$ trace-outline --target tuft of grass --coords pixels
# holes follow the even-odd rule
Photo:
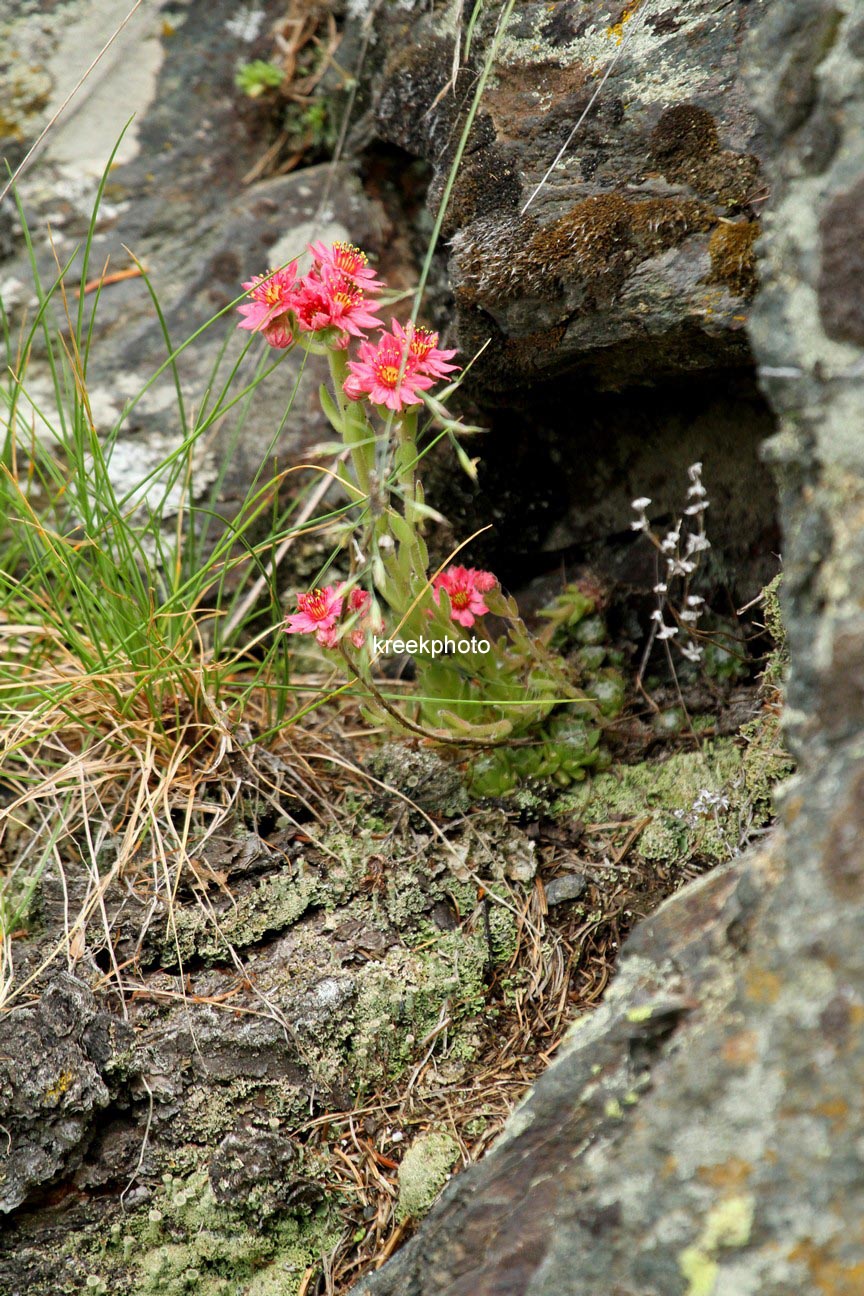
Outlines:
[[[103,278],[88,283],[94,232],[112,155],[103,175],[83,246],[44,283],[23,208],[18,205],[39,307],[15,329],[0,305],[5,360],[0,387],[0,846],[12,863],[0,883],[0,1001],[12,993],[13,936],[28,924],[40,877],[49,862],[62,872],[73,858],[88,875],[84,907],[67,925],[65,957],[84,950],[94,918],[103,920],[99,943],[111,946],[104,900],[107,888],[133,866],[145,842],[157,889],[172,895],[192,844],[225,820],[237,796],[220,790],[222,777],[262,733],[283,732],[329,697],[326,686],[301,707],[302,684],[291,678],[275,570],[296,537],[339,521],[347,506],[318,509],[336,475],[332,468],[298,465],[278,472],[267,468],[294,399],[289,392],[285,414],[232,521],[225,521],[216,506],[231,454],[258,386],[280,362],[260,361],[249,376],[248,347],[227,366],[221,349],[198,410],[192,414],[176,362],[181,352],[225,314],[223,310],[175,349],[152,283],[140,266],[165,342],[165,360],[111,427],[97,427],[87,390]],[[149,387],[167,370],[175,383],[175,448],[130,489],[119,488],[111,464],[127,419]],[[234,420],[222,464],[203,501],[196,490],[196,465],[226,418]],[[33,377],[36,353],[50,378],[50,399],[36,399]],[[291,473],[306,474],[287,506],[280,501]]]
[[[248,345],[235,360],[226,359],[227,338],[195,410],[182,383],[177,357],[237,304],[233,302],[177,345],[146,269],[136,261],[162,332],[166,357],[111,426],[97,426],[87,386],[106,271],[89,279],[99,208],[120,139],[104,170],[83,244],[45,281],[40,271],[25,212],[17,199],[37,303],[33,317],[13,323],[0,306],[0,329],[6,354],[0,379],[0,837],[0,859],[10,861],[0,882],[0,1005],[20,993],[42,969],[15,981],[15,937],[38,930],[38,885],[47,868],[59,877],[69,900],[64,939],[44,951],[44,965],[61,956],[69,965],[100,950],[119,986],[123,977],[112,950],[112,896],[118,885],[145,888],[170,907],[203,842],[240,815],[244,779],[283,812],[286,787],[308,821],[328,809],[301,759],[268,784],[255,759],[276,736],[281,747],[303,743],[303,727],[328,700],[357,693],[359,685],[334,684],[326,675],[302,676],[284,638],[276,569],[298,536],[332,530],[334,547],[320,577],[376,508],[371,498],[326,503],[329,489],[340,482],[340,446],[331,465],[294,465],[280,472],[267,467],[292,408],[296,382],[257,474],[231,521],[217,507],[231,455],[257,391],[285,357],[252,359]],[[120,488],[113,466],[125,424],[150,387],[167,373],[175,386],[173,448],[131,488]],[[449,196],[483,88],[515,0],[506,0],[462,130],[414,300],[418,310]],[[213,448],[217,425],[226,450],[203,500],[197,484],[198,464]],[[420,457],[430,452],[441,435],[429,423]],[[304,474],[288,505],[282,503],[290,474]],[[382,479],[392,483],[395,466],[382,462]],[[392,683],[386,697],[402,701],[399,682]],[[38,398],[47,369],[50,397]],[[468,36],[483,5],[477,0]]]

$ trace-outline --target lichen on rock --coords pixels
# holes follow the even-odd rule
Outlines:
[[[459,1155],[459,1144],[448,1132],[432,1130],[415,1139],[407,1150],[399,1167],[399,1196],[397,1206],[397,1218],[419,1220],[427,1213],[449,1177],[450,1172]]]

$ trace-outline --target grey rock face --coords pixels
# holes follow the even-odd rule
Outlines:
[[[456,1181],[405,1251],[356,1289],[357,1296],[506,1296],[727,1296],[857,1292],[864,1273],[860,1220],[864,1214],[864,956],[860,936],[864,786],[861,739],[864,710],[864,570],[860,538],[864,486],[864,342],[857,330],[860,265],[850,236],[864,219],[864,26],[853,1],[815,6],[796,0],[763,14],[748,53],[755,97],[771,131],[769,175],[772,191],[751,339],[782,428],[767,448],[780,476],[783,505],[786,609],[792,650],[789,725],[803,771],[784,797],[784,829],[763,854],[745,857],[673,898],[629,940],[615,986],[600,1012],[571,1034],[562,1057],[543,1078],[488,1158]]]
[[[100,1110],[109,1103],[109,1089],[102,1075],[104,1067],[123,1046],[131,1033],[109,1013],[98,1010],[91,990],[71,976],[56,976],[37,1003],[5,1015],[0,1052],[0,1107],[4,1137],[0,1141],[0,1211],[9,1212],[21,1204],[33,1188],[54,1178],[61,1171],[75,1168],[95,1128]]]
[[[500,391],[576,368],[598,387],[613,388],[667,374],[735,365],[746,361],[745,308],[755,286],[753,249],[764,182],[760,170],[761,135],[740,72],[740,42],[758,9],[740,0],[719,7],[708,0],[640,6],[567,0],[552,7],[540,2],[517,5],[501,41],[492,77],[480,103],[447,210],[460,341],[469,352],[492,340],[478,366],[481,378]],[[413,44],[407,49],[391,26],[380,36],[390,51],[376,107],[376,129],[386,140],[426,157],[436,169],[433,192],[440,196],[500,6],[495,6],[473,33],[469,64],[448,88],[457,31],[445,33],[439,16],[415,21]]]
[[[687,464],[702,460],[712,499],[711,538],[727,585],[743,605],[775,574],[776,539],[774,489],[756,448],[773,430],[772,417],[753,379],[746,322],[756,282],[754,250],[767,189],[761,163],[766,138],[741,75],[741,45],[760,8],[744,1],[631,5],[565,0],[553,6],[531,0],[511,12],[449,196],[444,225],[454,306],[448,322],[452,339],[475,360],[467,384],[491,433],[482,443],[481,497],[473,496],[463,524],[491,521],[498,547],[477,560],[503,569],[516,588],[540,566],[587,561],[613,583],[654,584],[630,541],[631,500],[651,496],[657,516],[675,516]],[[503,4],[483,7],[464,57],[468,21],[454,27],[452,9],[386,6],[374,20],[376,77],[368,85],[368,129],[387,143],[425,159],[432,170],[427,206],[438,209]],[[452,81],[456,39],[465,65]],[[462,521],[448,499],[442,509],[458,528]]]
[[[198,334],[175,358],[188,418],[196,417],[240,365],[224,405],[231,406],[262,360],[275,358],[255,337],[244,361],[239,359],[250,335],[235,333],[231,303],[242,293],[241,282],[299,255],[310,238],[346,238],[378,250],[381,211],[364,196],[352,166],[317,167],[247,187],[246,180],[268,146],[266,120],[233,85],[237,66],[269,52],[268,27],[284,10],[277,0],[246,10],[227,0],[206,5],[149,6],[137,12],[82,89],[18,184],[44,283],[50,284],[58,274],[54,256],[71,263],[66,279],[71,298],[81,271],[80,244],[86,234],[101,175],[126,126],[105,190],[90,253],[88,280],[130,267],[129,249],[147,269],[174,348]],[[105,285],[99,295],[87,384],[96,430],[105,437],[119,422],[120,434],[111,456],[112,477],[120,496],[133,489],[183,442],[184,434],[170,368],[154,379],[170,352],[143,278],[132,277]],[[207,498],[227,460],[214,507],[232,518],[264,461],[295,462],[331,434],[316,397],[327,366],[316,356],[301,373],[301,357],[292,354],[253,398],[233,405],[202,434],[195,456],[193,499]],[[125,3],[72,3],[40,17],[28,0],[14,0],[0,26],[0,39],[16,57],[0,79],[8,110],[0,123],[0,153],[14,166],[100,47],[129,12]],[[0,298],[15,327],[24,312],[32,319],[36,303],[24,242],[9,198],[0,214]],[[52,417],[53,387],[37,334],[26,383],[33,400]],[[160,501],[165,486],[156,481],[138,503]],[[227,314],[203,328],[220,311]]]

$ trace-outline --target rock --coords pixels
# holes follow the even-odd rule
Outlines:
[[[864,342],[855,332],[858,262],[853,255],[842,273],[835,251],[862,219],[864,183],[864,24],[852,1],[817,6],[794,0],[782,12],[756,10],[759,25],[749,47],[751,85],[771,135],[768,175],[772,193],[751,336],[764,381],[782,425],[767,449],[779,475],[786,538],[784,596],[792,663],[786,726],[800,760],[800,773],[783,798],[781,831],[763,851],[740,858],[673,897],[627,941],[616,982],[602,1007],[572,1031],[559,1059],[541,1079],[486,1160],[455,1179],[407,1247],[380,1271],[354,1287],[355,1296],[505,1296],[594,1296],[601,1290],[628,1296],[743,1296],[817,1291],[851,1296],[861,1285],[864,1263],[860,1224],[864,1208],[864,965],[857,903],[864,878],[864,767],[859,740],[864,716],[864,574],[859,524],[864,500]]]
[[[240,1127],[224,1137],[211,1160],[208,1171],[210,1186],[216,1201],[249,1211],[255,1216],[262,1212],[268,1215],[287,1206],[314,1203],[323,1194],[315,1184],[297,1175],[300,1152],[289,1138],[277,1130]]]
[[[607,0],[563,0],[554,6],[531,0],[512,11],[451,192],[445,225],[454,308],[435,320],[474,362],[464,390],[475,404],[472,419],[490,430],[481,442],[480,488],[462,503],[449,478],[441,484],[440,506],[460,539],[486,522],[495,528],[475,543],[470,560],[495,569],[510,588],[519,589],[539,574],[586,562],[613,584],[650,589],[654,555],[633,544],[631,500],[650,495],[656,517],[676,516],[689,463],[702,461],[713,502],[709,523],[721,580],[743,606],[776,574],[775,493],[757,446],[774,431],[773,418],[755,381],[745,324],[755,286],[754,253],[765,192],[765,136],[741,76],[739,48],[759,9],[743,0],[625,5]],[[375,79],[368,75],[369,129],[389,145],[421,157],[432,169],[427,208],[436,211],[502,5],[485,6],[472,30],[470,55],[453,88],[454,13],[408,4],[373,17]],[[561,162],[545,175],[566,142]]]
[[[738,365],[747,361],[746,306],[755,288],[753,245],[760,229],[756,201],[762,190],[760,130],[741,77],[739,45],[755,11],[743,0],[720,7],[706,0],[683,7],[673,2],[645,7],[565,0],[554,7],[532,0],[514,11],[499,42],[492,75],[480,102],[446,212],[460,341],[470,354],[489,341],[474,376],[497,390],[516,391],[522,384],[577,370],[597,388],[615,388],[665,374]],[[378,135],[433,164],[432,198],[439,200],[502,5],[484,12],[473,31],[469,60],[451,86],[455,32],[439,14],[414,15],[411,47],[402,43],[399,23],[378,26],[387,53],[374,111]]]
[[[248,334],[238,334],[231,302],[242,293],[241,282],[304,251],[307,239],[344,237],[377,251],[382,233],[382,211],[365,197],[352,165],[320,166],[244,188],[244,178],[267,148],[267,122],[233,84],[236,65],[269,49],[266,30],[284,10],[278,0],[269,0],[240,23],[234,0],[216,0],[212,5],[139,11],[73,101],[74,106],[18,183],[42,275],[49,284],[57,274],[47,220],[58,258],[72,260],[66,281],[74,288],[82,261],[75,249],[86,233],[99,180],[129,113],[135,112],[108,178],[90,255],[88,279],[130,266],[128,249],[146,266],[174,348],[202,330],[175,358],[188,419],[213,410],[214,395],[239,363],[226,404],[236,399],[268,351],[257,337],[241,362]],[[88,368],[88,389],[96,429],[105,436],[119,423],[120,431],[110,457],[111,478],[120,496],[132,491],[183,442],[184,432],[170,367],[160,374],[168,348],[144,280],[135,277],[106,285],[100,293]],[[193,497],[232,519],[267,459],[287,468],[334,434],[320,411],[317,394],[327,363],[314,356],[301,373],[301,355],[293,355],[247,399],[200,430],[193,456]],[[38,20],[26,0],[13,0],[6,38],[29,60],[33,89],[25,104],[13,98],[9,128],[22,143],[33,139],[128,7],[113,0],[96,14],[78,0]],[[16,217],[14,239],[0,231],[0,296],[15,325],[23,311],[34,314],[27,255]],[[27,370],[27,390],[51,420],[54,386],[38,334]],[[155,506],[166,490],[162,477],[137,490],[136,503]],[[182,505],[181,490],[175,483],[164,511],[168,519]],[[228,313],[204,328],[220,310]]]
[[[551,907],[577,899],[583,894],[587,887],[587,881],[583,874],[577,873],[567,873],[551,879],[544,887],[547,906]]]
[[[91,990],[70,975],[58,974],[49,981],[37,1002],[5,1015],[0,1067],[0,1212],[9,1213],[19,1206],[36,1187],[49,1184],[62,1170],[68,1172],[80,1164],[100,1112],[108,1105],[109,1091],[102,1070],[131,1033],[109,1013],[98,1009]]]

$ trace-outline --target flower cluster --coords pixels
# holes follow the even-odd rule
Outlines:
[[[631,529],[645,533],[656,549],[665,569],[653,588],[659,604],[651,615],[654,625],[654,637],[658,640],[675,639],[681,627],[690,635],[690,641],[679,645],[682,655],[689,661],[696,662],[702,659],[702,649],[692,636],[704,608],[704,598],[690,593],[689,583],[699,564],[699,555],[711,548],[704,526],[704,514],[709,505],[706,491],[701,479],[702,463],[695,463],[688,468],[689,485],[687,492],[688,502],[673,528],[661,539],[653,532],[646,511],[652,501],[647,497],[639,497],[631,503],[638,516],[631,524]],[[679,600],[680,607],[675,608],[669,588],[677,577],[685,583]],[[663,611],[669,607],[676,625],[667,623]]]
[[[349,374],[343,385],[344,393],[354,401],[367,396],[372,403],[398,413],[406,407],[421,403],[421,393],[459,367],[449,363],[456,351],[438,349],[438,334],[409,322],[406,328],[393,319],[389,333],[378,318],[379,304],[369,299],[385,287],[368,265],[365,253],[351,244],[337,241],[328,247],[320,241],[307,246],[313,259],[310,272],[298,279],[296,261],[281,269],[242,284],[250,298],[237,308],[244,317],[237,327],[261,333],[270,346],[281,350],[291,346],[299,334],[322,334],[330,347],[344,351],[352,337],[360,341],[357,360],[348,361]],[[378,343],[369,342],[366,330],[380,328]]]
[[[438,335],[409,323],[407,331],[394,319],[389,333],[382,329],[378,343],[362,342],[358,350],[358,360],[347,362],[350,373],[343,386],[344,393],[355,400],[367,395],[372,403],[399,413],[406,406],[421,403],[419,392],[430,388],[436,380],[453,371],[458,367],[447,363],[455,354],[455,350],[442,350],[437,347]]]
[[[340,638],[340,624],[346,601],[346,584],[342,582],[297,595],[298,612],[287,616],[284,628],[287,634],[314,634],[319,644],[327,648],[336,648]],[[359,649],[364,645],[369,622],[371,600],[368,591],[353,587],[347,595],[347,608],[353,627],[349,632],[352,643]]]
[[[447,568],[436,576],[433,581],[433,596],[440,605],[440,593],[442,589],[446,591],[449,600],[451,619],[466,628],[470,628],[478,617],[486,614],[489,610],[483,598],[483,594],[493,589],[497,584],[495,576],[490,572],[455,565]]]
[[[319,242],[308,245],[313,259],[309,273],[297,279],[297,261],[266,276],[258,276],[242,285],[251,298],[237,308],[244,317],[238,327],[261,333],[271,347],[285,349],[294,342],[296,333],[320,333],[330,329],[330,344],[340,349],[347,346],[351,336],[363,338],[367,329],[381,326],[376,312],[380,307],[368,297],[377,294],[384,286],[368,265],[365,253],[348,243],[337,242],[328,247]]]

